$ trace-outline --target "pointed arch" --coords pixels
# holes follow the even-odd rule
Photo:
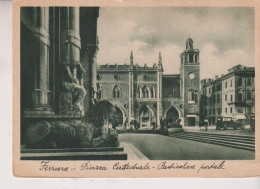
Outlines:
[[[101,86],[99,84],[97,87],[97,97],[98,99],[102,99],[103,94],[103,90]]]
[[[119,86],[117,85],[115,85],[113,89],[113,98],[122,98],[122,92]]]
[[[140,86],[138,84],[136,96],[138,98],[142,98],[142,90]]]
[[[150,98],[150,92],[149,87],[145,85],[143,88],[142,92],[143,94],[143,98]]]
[[[156,98],[156,94],[155,91],[156,91],[154,86],[152,86],[151,89],[151,98]]]

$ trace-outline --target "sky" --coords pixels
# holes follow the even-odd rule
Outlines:
[[[158,61],[159,52],[161,51],[164,70],[164,74],[178,74],[180,65],[180,53],[184,51],[187,38],[192,37],[194,44],[194,48],[200,50],[201,79],[206,78],[212,78],[216,75],[225,74],[230,67],[240,64],[246,66],[254,66],[254,8],[217,8],[195,7],[120,7],[101,7],[98,22],[99,50],[97,57],[98,64],[129,64],[129,56],[132,49],[135,63],[141,66],[145,64],[151,66]]]

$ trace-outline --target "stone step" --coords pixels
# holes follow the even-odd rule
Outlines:
[[[182,135],[184,136],[174,136],[177,138],[190,140],[200,142],[213,144],[220,145],[224,146],[237,148],[242,149],[253,151],[255,151],[255,147],[254,145],[250,145],[242,143],[226,141],[222,140],[211,139],[207,138],[207,139],[199,137],[190,136],[186,136]]]
[[[215,139],[221,139],[227,141],[234,141],[244,143],[255,145],[255,140],[239,137],[233,138],[235,137],[228,137],[220,135],[203,134],[199,134],[189,133],[183,132],[185,133],[177,133],[170,136],[175,136],[175,137],[184,135],[187,136],[194,136],[206,138]]]
[[[47,153],[49,152],[43,153],[21,153],[21,160],[127,160],[127,154],[121,151],[107,151],[103,152],[61,152]]]
[[[183,133],[190,133],[194,134],[209,135],[220,136],[224,137],[237,138],[242,138],[246,139],[255,140],[255,137],[254,136],[244,135],[238,135],[232,134],[234,135],[223,133],[212,133],[209,131],[200,132],[198,131],[199,132],[193,131],[195,132],[189,131],[185,131],[184,129]]]
[[[254,144],[250,144],[243,142],[232,140],[226,140],[215,138],[208,137],[196,136],[188,136],[182,135],[184,136],[178,136],[180,137],[191,138],[195,138],[200,139],[204,141],[210,140],[219,142],[223,142],[233,144],[242,145],[240,146],[254,147]]]
[[[124,151],[124,148],[122,147],[103,147],[99,148],[68,148],[52,149],[21,149],[21,153],[48,153],[65,152],[99,152],[116,151]]]

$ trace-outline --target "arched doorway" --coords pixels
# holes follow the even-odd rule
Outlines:
[[[140,110],[139,119],[140,124],[140,128],[150,128],[152,125],[152,120],[154,116],[153,112],[152,111],[149,107],[145,106],[142,106]]]
[[[171,107],[167,112],[166,116],[166,120],[169,122],[176,122],[177,119],[179,119],[179,114],[175,107]]]
[[[122,127],[123,125],[123,113],[121,109],[117,107],[115,107],[116,111],[116,116],[115,116],[117,123],[117,127]]]

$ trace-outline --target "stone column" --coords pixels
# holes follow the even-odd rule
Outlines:
[[[61,48],[60,56],[61,54],[61,59],[60,59],[62,64],[69,64],[73,61],[80,61],[80,51],[81,45],[80,41],[79,28],[79,7],[61,7],[63,8],[60,8],[61,21],[60,19],[61,31],[61,36],[60,40]]]
[[[96,73],[96,69],[97,65],[96,63],[97,59],[96,58],[98,51],[98,46],[97,25],[97,21],[99,14],[99,8],[97,7],[80,7],[80,29],[81,49],[81,53],[80,57],[82,66],[85,68],[86,72],[84,78],[84,87],[86,90],[86,96],[84,100],[84,108],[86,116],[90,114],[89,113],[93,104],[93,90],[97,92]]]
[[[21,20],[26,26],[30,31],[34,37],[34,41],[28,41],[34,48],[31,57],[33,63],[32,67],[33,71],[33,79],[34,81],[32,95],[32,109],[28,111],[25,111],[25,114],[52,114],[54,113],[50,107],[50,100],[49,79],[49,49],[50,45],[49,28],[49,7],[29,7],[27,8],[23,8],[21,14]]]
[[[59,104],[59,114],[68,114],[70,115],[75,114],[79,114],[84,115],[84,109],[79,110],[78,99],[82,97],[78,97],[77,101],[72,98],[74,91],[72,90],[78,90],[81,94],[81,96],[86,94],[85,90],[83,86],[83,78],[79,78],[78,76],[79,66],[75,68],[75,64],[80,65],[80,50],[81,46],[80,37],[80,12],[79,7],[61,7],[60,10],[60,67],[62,74],[62,85],[67,82],[68,84],[71,82],[66,80],[66,77],[68,77],[67,68],[69,68],[72,74],[77,76],[74,80],[78,79],[78,85],[77,89],[75,88],[68,89],[63,86],[63,90],[60,95]],[[83,103],[82,101],[80,107],[83,108]],[[75,81],[72,82],[75,83]]]
[[[96,69],[97,65],[97,57],[96,59],[97,50],[94,52],[96,52],[93,57],[92,68],[92,72],[91,85],[93,86],[93,90],[95,91],[93,98],[95,99],[97,98],[96,94],[97,90],[96,77],[97,79],[97,73]]]

